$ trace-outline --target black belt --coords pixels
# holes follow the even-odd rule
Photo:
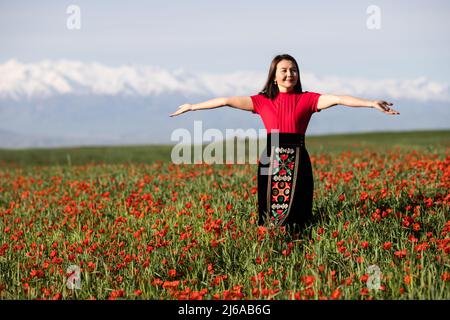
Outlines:
[[[301,134],[293,133],[268,133],[267,136],[267,146],[272,145],[272,144],[276,147],[277,145],[275,144],[279,143],[279,145],[284,146],[288,145],[291,146],[295,146],[304,147],[305,145],[305,135]]]

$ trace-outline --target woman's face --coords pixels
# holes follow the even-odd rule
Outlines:
[[[280,92],[288,92],[293,90],[298,80],[298,71],[295,65],[295,63],[289,60],[282,60],[277,64],[275,76],[275,80]]]

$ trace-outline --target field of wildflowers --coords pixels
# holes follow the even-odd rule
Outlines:
[[[0,299],[346,299],[450,299],[450,192],[450,148],[448,144],[432,148],[385,147],[378,149],[368,147],[336,151],[317,149],[310,153],[315,177],[314,220],[299,238],[293,238],[282,228],[273,230],[257,226],[257,196],[256,165],[175,165],[168,161],[153,161],[149,163],[122,163],[112,164],[97,162],[73,165],[17,165],[3,163],[0,169]]]

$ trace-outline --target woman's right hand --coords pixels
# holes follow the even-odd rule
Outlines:
[[[194,110],[192,108],[192,104],[184,104],[180,106],[179,106],[178,110],[170,115],[170,117],[176,116],[186,112]]]
[[[399,112],[389,107],[393,105],[393,104],[389,102],[387,102],[383,100],[376,100],[372,102],[372,107],[377,109],[384,113],[393,115],[400,114]]]

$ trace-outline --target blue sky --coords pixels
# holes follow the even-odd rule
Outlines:
[[[367,99],[381,99],[393,102],[401,116],[389,117],[375,110],[337,106],[314,116],[308,127],[308,134],[436,129],[449,129],[450,112],[450,1],[363,0],[309,1],[288,0],[281,2],[260,0],[118,1],[83,0],[0,1],[0,147],[41,146],[116,143],[167,143],[175,129],[181,128],[192,129],[193,120],[202,120],[207,127],[223,130],[230,128],[264,128],[260,117],[229,108],[205,112],[192,113],[173,119],[168,116],[181,104],[198,102],[221,96],[256,94],[263,86],[271,60],[276,54],[289,53],[299,61],[302,89],[325,94],[351,95]],[[80,8],[80,30],[70,30],[66,24],[71,15],[67,10],[71,4]],[[368,10],[372,5],[379,9],[380,29],[369,29],[367,24],[376,12]]]
[[[450,58],[450,1],[425,1],[246,1],[239,0],[217,1],[94,1],[18,1],[0,2],[0,39],[2,46],[0,53],[0,63],[13,58],[21,62],[30,63],[48,59],[70,59],[88,62],[95,61],[112,66],[127,64],[141,64],[158,66],[172,70],[179,68],[192,72],[266,71],[273,56],[280,53],[288,52],[298,59],[301,69],[320,75],[359,76],[376,79],[384,78],[403,79],[425,76],[433,80],[449,82]],[[72,3],[81,8],[81,30],[68,30],[66,26],[67,14],[66,9]],[[369,16],[366,11],[369,5],[377,5],[381,11],[381,30],[369,30],[365,24]]]

